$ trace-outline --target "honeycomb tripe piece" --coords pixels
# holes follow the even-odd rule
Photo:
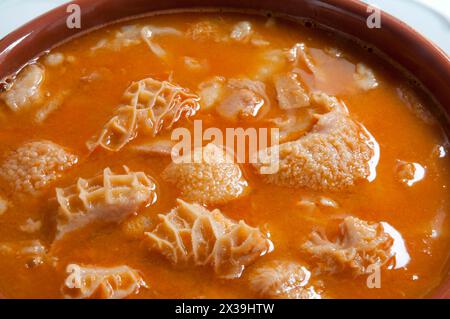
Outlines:
[[[211,266],[219,277],[230,279],[240,277],[245,268],[259,257],[271,251],[273,246],[269,238],[257,228],[251,227],[243,221],[236,222],[226,217],[217,209],[210,211],[198,204],[193,204],[178,200],[178,206],[168,213],[158,215],[159,222],[151,231],[145,232],[145,241],[149,249],[161,253],[175,265],[192,264],[198,266]]]
[[[120,174],[113,173],[110,168],[105,168],[102,174],[96,176],[90,179],[79,178],[75,184],[66,188],[56,188],[56,198],[59,205],[57,216],[57,228],[56,239],[59,239],[67,233],[83,227],[92,222],[100,222],[104,223],[113,222],[119,222],[138,210],[143,206],[153,204],[156,199],[156,183],[148,176],[142,172],[133,172],[124,166],[124,172]]]
[[[0,167],[0,176],[9,183],[12,190],[16,192],[33,193],[43,188],[60,177],[63,172],[78,162],[77,156],[70,153],[62,147],[50,141],[41,140],[26,143],[9,153],[3,162]]]
[[[186,89],[167,81],[161,81],[150,78],[146,78],[132,83],[126,90],[123,96],[124,103],[116,110],[115,114],[104,126],[99,135],[95,136],[86,143],[88,148],[91,152],[99,146],[111,151],[118,151],[134,138],[140,133],[156,136],[162,129],[170,129],[183,115],[187,117],[194,115],[199,109],[199,97]]]
[[[376,141],[363,125],[350,118],[346,113],[338,109],[333,110],[320,116],[318,121],[313,127],[311,131],[298,139],[294,141],[281,144],[260,151],[258,161],[253,166],[259,171],[269,164],[278,168],[274,173],[261,175],[267,182],[286,187],[306,187],[315,190],[340,191],[355,185],[358,181],[365,180],[372,181],[376,174],[375,170],[379,159],[379,147]]]
[[[11,110],[15,112],[19,111],[27,107],[34,102],[39,101],[42,97],[41,86],[43,82],[45,73],[44,68],[37,64],[32,64],[27,66],[19,73],[10,87],[4,92],[0,93],[0,97]]]
[[[245,195],[248,188],[247,182],[244,178],[239,165],[235,163],[233,157],[224,149],[212,143],[202,147],[195,148],[191,153],[185,155],[175,162],[168,165],[161,175],[164,180],[174,184],[180,190],[182,199],[198,202],[204,204],[222,204]]]
[[[257,293],[261,298],[294,299],[319,299],[322,297],[316,292],[314,287],[310,285],[311,273],[307,268],[295,262],[276,260],[250,270],[248,276],[251,289]]]
[[[66,269],[67,273],[69,274],[65,280],[61,290],[64,297],[72,299],[120,299],[125,298],[133,294],[138,294],[141,287],[148,288],[147,285],[139,273],[139,272],[125,265],[114,267],[110,267],[84,266],[76,264],[69,264]]]
[[[317,231],[312,232],[310,238],[302,247],[307,253],[311,254],[313,259],[317,264],[317,268],[320,273],[336,273],[348,271],[355,275],[362,275],[372,271],[368,267],[372,265],[380,267],[387,264],[395,258],[392,248],[394,243],[393,239],[385,230],[382,223],[370,223],[355,217],[350,216],[345,218],[339,226],[339,233],[335,240],[329,240],[325,234]]]

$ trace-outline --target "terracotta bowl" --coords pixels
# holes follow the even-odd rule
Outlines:
[[[370,13],[366,4],[356,0],[163,0],[159,1],[139,0],[77,0],[70,3],[79,5],[81,9],[81,29],[69,29],[66,25],[68,3],[37,18],[0,40],[0,80],[13,74],[29,61],[62,42],[93,29],[119,20],[163,10],[206,8],[232,8],[242,10],[255,10],[311,19],[320,24],[361,40],[385,54],[393,62],[413,75],[442,107],[444,123],[449,123],[450,113],[450,57],[428,40],[403,23],[386,13],[381,13],[381,29],[368,29],[366,22]],[[450,298],[450,274],[438,289],[429,295],[434,298]]]

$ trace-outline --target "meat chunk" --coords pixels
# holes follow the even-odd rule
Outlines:
[[[225,84],[225,78],[217,76],[204,82],[200,83],[198,87],[199,89],[198,93],[201,98],[202,110],[208,109],[215,105],[221,97],[223,93]]]
[[[379,84],[374,73],[368,66],[363,63],[357,63],[356,65],[345,56],[339,49],[333,48],[320,49],[306,46],[304,43],[296,43],[287,53],[288,60],[292,62],[295,72],[299,74],[307,87],[312,90],[318,90],[325,91],[331,94],[353,94],[359,91],[368,91],[377,88]]]
[[[114,37],[112,39],[104,38],[100,39],[90,50],[95,51],[101,49],[109,49],[117,51],[123,48],[139,44],[141,43],[142,39],[140,36],[140,34],[142,27],[138,25],[124,25],[114,33]]]
[[[265,91],[265,86],[263,82],[246,79],[230,79],[227,81],[222,77],[215,77],[204,82],[199,85],[199,94],[203,100],[201,102],[204,109],[208,109],[217,104],[216,111],[221,117],[231,121],[256,119],[261,117],[266,114],[270,107],[270,101]]]
[[[234,161],[233,157],[224,150],[211,143],[204,147],[196,148],[190,154],[186,154],[177,161],[177,163],[173,162],[163,171],[162,176],[164,180],[174,184],[181,191],[181,195],[184,199],[205,204],[222,204],[244,195],[248,186],[246,180],[243,178],[241,169]]]
[[[250,38],[253,32],[251,23],[247,21],[242,21],[234,25],[230,35],[231,38],[237,41],[245,42],[250,40]]]
[[[66,268],[68,275],[61,290],[65,298],[88,299],[88,298],[103,299],[120,299],[125,298],[133,294],[137,294],[142,286],[148,288],[145,282],[137,271],[125,265],[115,267],[107,268],[91,266],[83,266],[76,264],[69,264]]]
[[[212,20],[204,20],[198,22],[194,24],[189,27],[186,33],[187,36],[195,41],[207,41],[222,42],[226,42],[229,38],[227,34],[226,34],[221,30],[220,21]]]
[[[264,265],[254,269],[249,274],[249,280],[251,289],[258,293],[260,297],[265,298],[296,299],[320,299],[321,297],[309,283],[311,276],[311,274],[305,267],[293,262],[283,261],[276,261]]]
[[[160,252],[174,264],[182,264],[191,263],[198,266],[208,265],[212,267],[217,275],[223,278],[238,278],[246,267],[259,257],[269,252],[272,248],[272,242],[257,228],[250,227],[243,221],[236,222],[226,217],[218,210],[210,211],[197,204],[190,204],[178,199],[178,206],[166,215],[157,215],[160,221],[152,231],[146,233],[146,242],[150,250]]]
[[[25,67],[18,75],[11,86],[4,93],[0,93],[0,97],[11,110],[15,112],[19,111],[27,107],[33,103],[40,100],[42,96],[41,87],[44,77],[44,69],[40,66],[36,64],[32,64]]]
[[[267,182],[288,187],[306,187],[316,190],[324,190],[339,191],[354,185],[357,181],[365,179],[369,180],[373,179],[375,174],[374,170],[378,162],[379,153],[377,144],[368,131],[360,124],[353,120],[345,113],[336,109],[321,116],[310,132],[297,140],[274,146],[266,150],[260,151],[259,160],[254,166],[260,171],[269,163],[271,167],[278,166],[279,170],[272,174],[262,175]]]
[[[223,99],[220,104],[216,108],[216,112],[222,117],[231,121],[235,121],[239,119],[244,120],[248,120],[260,118],[270,110],[270,101],[266,93],[264,83],[247,79],[229,79],[226,88]]]
[[[418,163],[401,161],[398,161],[396,167],[395,171],[397,179],[399,182],[408,186],[412,186],[418,182],[419,182],[425,177],[426,171],[424,167]]]
[[[294,109],[309,106],[310,102],[309,96],[306,92],[302,85],[299,81],[294,73],[288,73],[276,76],[274,81],[277,94],[278,103],[280,108],[285,110],[290,109]]]
[[[298,107],[295,111],[288,111],[284,114],[275,118],[269,119],[267,121],[279,129],[279,140],[281,143],[295,140],[302,136],[309,131],[310,131],[318,119],[318,114],[328,113],[332,110],[348,113],[346,106],[336,98],[320,91],[317,91],[306,95],[308,99],[308,104],[302,107]],[[281,98],[278,103],[282,103]]]
[[[391,248],[393,247],[393,239],[385,230],[381,223],[369,223],[354,217],[346,217],[339,226],[339,234],[334,241],[329,240],[326,235],[316,231],[311,234],[310,240],[303,245],[303,249],[312,255],[313,259],[317,261],[318,268],[320,272],[333,273],[348,271],[355,275],[361,275],[367,273],[367,268],[372,265],[382,266],[393,260],[393,253]]]
[[[300,196],[300,200],[295,204],[300,208],[302,208],[305,212],[312,213],[313,213],[320,210],[331,209],[335,209],[339,208],[339,206],[337,202],[336,202],[332,199],[324,196],[320,196],[308,194],[307,194]]]
[[[219,20],[210,19],[198,22],[192,25],[187,31],[187,36],[196,41],[211,41],[225,43],[232,41],[234,41],[245,44],[249,43],[256,46],[265,46],[271,44],[262,38],[261,35],[257,34],[254,30],[251,23],[247,21],[241,21],[233,25],[228,33],[224,27],[223,21]]]
[[[56,188],[56,196],[59,207],[57,217],[57,229],[56,238],[57,240],[67,233],[83,227],[92,222],[120,222],[126,217],[135,212],[144,205],[153,204],[156,199],[156,186],[152,179],[142,172],[133,172],[124,166],[125,173],[121,174],[114,174],[109,168],[105,168],[102,174],[87,180],[79,178],[76,184],[64,189],[60,188]]]
[[[287,59],[295,65],[298,66],[304,67],[310,72],[313,74],[316,74],[318,70],[317,69],[314,62],[309,49],[304,43],[297,43],[291,48],[287,51]]]
[[[44,61],[47,66],[54,67],[60,66],[64,61],[66,57],[65,57],[63,53],[59,52],[53,52],[55,53],[51,53],[46,56]]]
[[[77,156],[70,153],[60,146],[50,141],[41,140],[27,143],[21,146],[15,150],[9,153],[5,160],[0,168],[0,176],[10,184],[12,189],[17,192],[33,193],[43,188],[60,177],[63,172],[72,166],[77,163]]]
[[[183,115],[187,117],[195,114],[200,107],[198,102],[200,97],[181,87],[167,81],[159,81],[152,78],[148,78],[132,83],[127,89],[124,94],[124,103],[117,110],[114,115],[104,126],[99,135],[94,137],[87,143],[88,149],[92,151],[98,147],[113,151],[118,151],[134,138],[135,138],[138,132],[155,136],[163,129],[170,129]]]
[[[349,112],[348,111],[346,105],[342,102],[338,100],[335,96],[331,96],[327,94],[322,91],[314,91],[310,96],[311,104],[313,104],[318,107],[319,107],[322,112],[328,112],[333,110],[337,112],[344,113],[344,114]]]
[[[356,82],[356,85],[363,90],[366,91],[377,88],[378,86],[378,82],[372,70],[364,64],[359,62],[356,66],[356,71],[354,75],[354,78]]]

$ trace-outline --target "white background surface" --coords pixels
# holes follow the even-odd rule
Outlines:
[[[433,41],[450,55],[450,0],[363,0],[366,2],[375,5],[388,12],[407,23]],[[68,1],[66,0],[0,0],[0,38],[22,25],[33,18],[53,8]]]
[[[374,5],[382,9],[405,22],[433,41],[450,55],[450,0],[364,0],[364,2]]]

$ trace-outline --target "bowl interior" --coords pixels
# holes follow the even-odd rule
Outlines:
[[[310,19],[319,24],[363,41],[386,56],[395,64],[412,74],[441,106],[443,115],[448,119],[450,112],[450,59],[444,52],[406,25],[385,13],[381,13],[382,28],[378,29],[369,29],[366,24],[368,16],[367,5],[355,0],[286,0],[282,1],[270,0],[171,0],[159,1],[137,0],[78,0],[70,3],[81,7],[81,29],[67,27],[66,22],[69,14],[67,10],[69,3],[57,8],[41,16],[8,35],[0,41],[0,79],[4,79],[13,74],[28,62],[56,45],[94,29],[116,21],[168,10],[196,10],[216,8],[239,10],[250,10],[265,14],[270,13],[298,18]],[[450,298],[450,280],[447,280],[432,296],[440,298]],[[447,121],[446,129],[450,128]]]

